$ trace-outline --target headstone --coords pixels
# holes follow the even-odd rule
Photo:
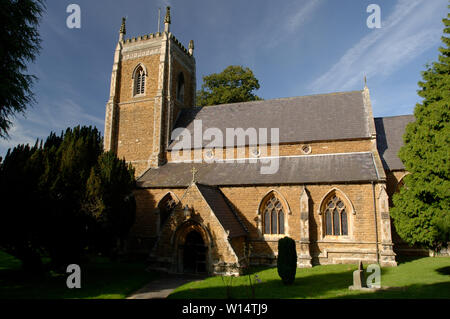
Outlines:
[[[350,287],[349,288],[353,290],[356,290],[361,289],[366,287],[364,275],[364,273],[362,261],[359,261],[359,265],[358,270],[354,271],[353,274],[353,285]]]

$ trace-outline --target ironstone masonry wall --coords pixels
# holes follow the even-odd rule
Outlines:
[[[290,212],[286,217],[286,234],[296,240],[297,244],[298,255],[310,254],[309,264],[346,263],[354,263],[361,259],[367,262],[375,262],[377,258],[377,248],[383,265],[395,265],[394,257],[390,240],[390,233],[383,233],[383,225],[389,225],[390,221],[382,220],[379,195],[384,182],[375,186],[375,195],[371,183],[348,183],[340,184],[245,186],[221,187],[221,190],[234,207],[249,230],[248,240],[252,246],[252,262],[258,264],[272,264],[276,261],[278,239],[284,236],[272,235],[261,235],[261,221],[258,209],[265,195],[271,191],[275,191],[285,200],[286,210]],[[180,199],[185,191],[184,187],[176,189],[140,189],[136,190],[138,206],[137,214],[138,218],[132,232],[134,237],[155,238],[158,233],[158,216],[154,212],[160,200],[170,191]],[[323,236],[323,217],[320,213],[321,202],[328,193],[336,188],[339,194],[348,200],[347,205],[352,206],[349,216],[349,230],[351,235],[347,238],[327,237]],[[312,148],[310,154],[343,153],[348,152],[374,151],[374,140],[364,140],[317,142],[307,144]],[[280,145],[279,155],[283,156],[288,155],[305,155],[302,151],[302,144]],[[306,232],[301,219],[300,199],[305,186],[308,198],[307,205],[308,220]],[[236,148],[228,150],[230,157],[239,157]],[[250,148],[245,147],[245,157],[251,157]],[[300,266],[309,266],[306,258]],[[378,229],[378,245],[375,244],[377,237],[374,229]],[[377,214],[375,218],[374,197],[375,196]],[[306,233],[309,238],[301,237]],[[374,226],[377,217],[377,227]]]
[[[167,220],[162,228],[157,230],[159,234],[159,241],[154,249],[147,250],[151,253],[152,266],[159,266],[174,272],[180,272],[183,270],[182,263],[182,254],[180,254],[186,235],[193,230],[199,232],[202,237],[205,244],[208,248],[207,253],[207,267],[209,273],[234,273],[230,265],[237,264],[242,257],[242,243],[244,238],[236,238],[230,241],[227,240],[228,235],[194,184],[184,192],[182,203],[193,209],[191,216],[185,217],[183,207],[177,207]],[[154,208],[151,218],[155,226],[154,231],[158,226],[159,220]],[[231,247],[233,242],[236,247]]]
[[[345,263],[356,263],[359,259],[369,263],[376,261],[376,238],[375,229],[378,228],[378,248],[381,255],[383,251],[382,238],[381,212],[377,211],[377,227],[375,227],[374,196],[371,184],[335,184],[331,185],[305,185],[309,198],[308,212],[309,222],[309,241],[308,246],[312,264]],[[235,208],[244,223],[249,231],[248,240],[252,246],[252,263],[259,264],[272,264],[276,261],[278,239],[285,235],[262,235],[258,209],[265,195],[272,191],[285,200],[283,204],[288,206],[285,221],[286,235],[292,237],[297,243],[298,255],[302,254],[300,242],[305,240],[301,235],[302,230],[300,202],[300,197],[303,190],[303,185],[273,185],[263,186],[221,187],[221,190]],[[170,191],[179,199],[186,189],[140,189],[135,192],[138,205],[137,210],[137,219],[132,231],[133,237],[138,238],[154,239],[158,232],[159,221],[156,208],[159,201]],[[338,189],[337,195],[348,197],[347,205],[353,205],[354,213],[349,207],[349,231],[350,235],[348,238],[326,237],[323,232],[323,214],[319,214],[322,199],[333,189]],[[219,233],[218,224],[207,223],[213,233]],[[393,256],[386,259],[385,265],[392,265]],[[197,204],[197,210],[203,208],[200,199]],[[379,192],[380,185],[375,188],[375,198]],[[149,252],[150,246],[140,247],[145,251]],[[385,252],[390,253],[389,249]]]

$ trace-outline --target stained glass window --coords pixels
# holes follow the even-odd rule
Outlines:
[[[340,236],[343,235],[348,235],[348,217],[345,204],[338,196],[334,195],[328,202],[325,207],[324,217],[325,219],[325,234],[328,235]]]
[[[272,217],[271,224],[271,232],[272,234],[276,234],[278,233],[277,220],[277,213],[274,208],[271,213]]]
[[[341,219],[342,235],[348,235],[347,220],[347,214],[344,208],[341,212]]]
[[[264,232],[265,234],[269,234],[271,233],[270,222],[265,222],[264,225]],[[264,213],[264,221],[270,221],[270,216],[269,211],[266,207],[266,209]]]
[[[326,235],[332,235],[332,222],[331,213],[328,209],[325,214],[326,222]]]
[[[276,196],[272,195],[265,203],[263,218],[263,224],[264,234],[284,234],[285,229],[284,228],[284,213],[283,206],[280,201]]]
[[[284,212],[281,210],[280,210],[278,215],[279,221],[279,232],[280,234],[284,234]]]

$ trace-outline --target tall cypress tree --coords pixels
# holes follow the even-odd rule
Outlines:
[[[448,36],[450,32],[450,13],[447,18],[443,19],[444,25],[443,45],[439,49],[440,53],[437,62],[428,65],[426,71],[422,72],[423,80],[418,83],[420,88],[418,92],[423,101],[417,104],[414,111],[416,121],[408,124],[404,137],[405,145],[401,148],[399,155],[409,173],[404,179],[404,187],[393,198],[394,206],[391,211],[395,227],[401,238],[411,245],[416,244],[435,249],[445,246],[450,239],[450,167],[449,163],[450,153],[450,127],[449,123],[450,115],[450,40]]]

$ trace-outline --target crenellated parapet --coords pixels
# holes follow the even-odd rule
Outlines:
[[[166,15],[164,20],[165,28],[163,32],[159,32],[142,35],[125,39],[126,29],[126,18],[122,18],[122,22],[119,34],[119,39],[120,53],[123,54],[125,59],[132,57],[137,57],[136,53],[130,56],[127,52],[136,51],[140,51],[151,48],[153,49],[157,46],[160,46],[161,41],[169,41],[175,45],[181,55],[190,58],[188,64],[190,64],[194,61],[193,57],[194,47],[194,43],[191,39],[187,49],[170,31],[169,26],[171,22],[170,13],[170,7],[167,7]],[[146,50],[146,53],[138,53],[139,56],[158,53],[154,50]]]
[[[155,32],[157,33],[152,33],[140,36],[129,38],[124,40],[125,45],[126,44],[153,39],[158,39],[162,37],[162,33],[160,32]]]
[[[124,39],[123,41],[124,45],[135,44],[149,40],[161,40],[164,34],[160,32],[155,32],[157,33],[152,33],[135,37]],[[188,56],[193,56],[193,42],[191,39],[190,45],[188,50],[172,33],[168,33],[168,38],[183,52]]]
[[[169,36],[169,37],[186,55],[192,56],[189,51],[174,35],[170,33]]]

